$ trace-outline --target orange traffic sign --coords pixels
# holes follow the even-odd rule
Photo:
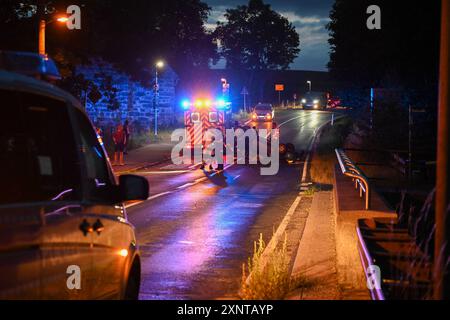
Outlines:
[[[284,91],[284,85],[282,84],[275,84],[275,91]]]

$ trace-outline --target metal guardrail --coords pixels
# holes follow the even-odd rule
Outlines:
[[[364,174],[353,162],[345,153],[342,149],[335,149],[335,151],[341,170],[344,175],[352,178],[355,183],[355,189],[359,189],[361,199],[364,193],[365,195],[365,209],[368,210],[370,209],[371,195],[371,190],[368,178]]]

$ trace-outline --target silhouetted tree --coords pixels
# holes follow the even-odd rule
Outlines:
[[[226,60],[228,68],[239,68],[256,70],[275,69],[287,69],[300,52],[300,43],[299,36],[294,27],[287,19],[271,9],[270,5],[266,4],[261,0],[250,0],[248,5],[241,5],[234,9],[228,9],[225,14],[226,22],[219,22],[215,32],[215,37],[220,42],[221,54]]]
[[[266,4],[261,0],[250,0],[247,5],[242,5],[232,9],[228,9],[225,14],[226,22],[219,22],[214,34],[219,46],[219,51],[222,57],[226,59],[226,68],[231,69],[235,75],[234,79],[240,79],[242,85],[246,86],[251,92],[251,98],[262,99],[267,74],[267,70],[287,69],[300,52],[300,40],[294,26],[283,16],[271,9],[270,5]],[[241,89],[233,87],[234,91]],[[234,95],[239,95],[239,92],[234,92]]]

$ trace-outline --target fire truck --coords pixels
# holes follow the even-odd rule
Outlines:
[[[181,104],[184,111],[184,123],[186,130],[186,136],[189,138],[191,151],[196,147],[201,147],[203,151],[213,141],[207,141],[205,133],[210,129],[216,129],[222,132],[224,139],[226,134],[225,130],[230,127],[231,121],[231,103],[222,98],[215,100],[206,98],[202,99],[196,99],[193,101],[187,100],[183,100]],[[220,164],[218,164],[218,170],[223,170],[223,165],[224,161]],[[193,156],[192,151],[191,153],[191,159]],[[204,167],[204,163],[202,163],[202,168]]]

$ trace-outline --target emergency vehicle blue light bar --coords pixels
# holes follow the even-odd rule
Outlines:
[[[220,109],[225,109],[231,107],[231,103],[224,100],[224,99],[221,98],[213,102],[210,100],[206,99],[197,99],[193,102],[187,99],[181,101],[181,106],[184,110],[188,110],[192,107],[197,108],[207,108],[214,107]]]

